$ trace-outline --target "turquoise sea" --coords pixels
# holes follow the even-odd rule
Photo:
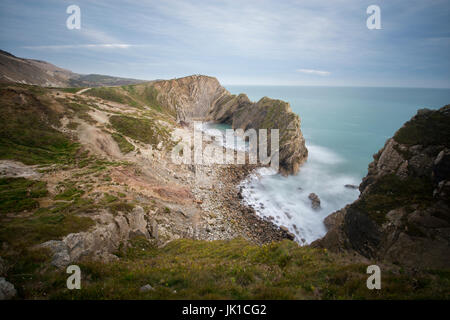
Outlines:
[[[323,236],[326,231],[322,221],[326,216],[352,202],[358,197],[360,191],[344,187],[348,184],[358,185],[367,172],[368,165],[372,160],[372,155],[382,148],[386,140],[421,108],[436,109],[450,103],[450,89],[389,88],[346,87],[246,86],[226,86],[232,94],[246,93],[252,101],[256,101],[265,96],[288,101],[293,109],[301,118],[301,128],[309,150],[309,158],[298,175],[286,178],[262,171],[260,175],[254,175],[244,183],[244,201],[253,206],[261,216],[272,217],[276,224],[286,226],[295,234],[299,243],[309,243]],[[313,192],[321,198],[321,210],[312,210],[308,195]]]

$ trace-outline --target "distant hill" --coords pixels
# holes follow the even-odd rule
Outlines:
[[[135,84],[145,82],[142,80],[130,79],[96,74],[82,75],[56,66],[47,62],[38,60],[21,58],[15,56],[5,51],[0,50],[0,81],[5,82],[15,82],[19,83],[37,85],[45,87],[88,87],[111,86],[116,86]]]

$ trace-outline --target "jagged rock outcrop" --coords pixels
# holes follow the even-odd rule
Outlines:
[[[289,103],[264,97],[255,103],[251,102],[246,95],[241,94],[237,96],[232,95],[219,100],[212,108],[210,112],[211,120],[228,123],[231,124],[234,129],[238,128],[246,130],[249,129],[279,129],[279,150],[280,172],[283,174],[294,174],[298,172],[300,165],[306,161],[308,153],[300,127],[300,118],[291,109]]]
[[[16,289],[15,289],[14,285],[7,281],[6,280],[5,278],[1,277],[0,278],[0,300],[9,300],[15,297],[17,293]]]
[[[216,78],[205,76],[195,75],[176,79],[156,81],[152,86],[158,93],[158,101],[166,108],[176,113],[177,120],[187,122],[197,120],[201,121],[206,119],[210,109],[224,96],[229,95],[228,91],[220,85]]]
[[[308,153],[300,127],[300,119],[291,109],[289,103],[264,97],[254,104],[245,94],[233,95],[220,85],[216,78],[197,75],[178,79],[157,81],[151,85],[158,91],[158,101],[167,108],[175,113],[179,122],[187,122],[195,120],[206,121],[212,121],[230,124],[233,129],[279,129],[279,149],[280,172],[284,174],[294,174],[298,172],[300,165],[306,161]]]
[[[384,147],[374,156],[374,160],[369,166],[368,174],[363,180],[360,186],[361,196],[354,203],[334,213],[324,220],[329,231],[325,237],[315,242],[313,246],[325,247],[335,251],[352,249],[366,257],[394,262],[413,267],[437,268],[450,266],[450,104],[438,110],[421,110],[398,130],[393,138],[388,139]]]
[[[85,257],[89,257],[103,261],[111,261],[118,258],[111,253],[116,251],[120,245],[125,243],[131,238],[135,236],[143,236],[148,239],[157,237],[155,224],[151,221],[149,221],[142,207],[137,206],[128,214],[119,214],[115,216],[109,213],[105,212],[97,217],[99,222],[92,231],[69,234],[61,240],[50,240],[38,246],[40,247],[50,249],[53,255],[52,260],[52,265],[62,268]]]

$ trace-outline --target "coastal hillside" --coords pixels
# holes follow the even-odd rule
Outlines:
[[[2,276],[12,281],[21,291],[21,283],[13,279],[30,266],[34,273],[42,258],[47,267],[60,269],[71,263],[91,260],[106,263],[116,261],[121,248],[127,248],[135,238],[142,238],[156,248],[178,239],[215,240],[229,240],[240,237],[258,245],[291,237],[288,233],[267,221],[257,218],[253,211],[240,203],[237,185],[255,166],[180,165],[172,162],[171,150],[179,140],[171,134],[175,131],[182,135],[192,134],[193,127],[178,124],[172,110],[159,103],[151,84],[131,86],[118,87],[85,89],[57,89],[14,83],[2,83],[0,87],[0,194],[0,251]]]
[[[0,85],[0,298],[33,299],[62,298],[66,299],[133,298],[263,299],[420,298],[444,298],[450,281],[447,270],[448,174],[448,106],[436,111],[423,110],[397,133],[376,156],[361,187],[362,194],[360,200],[328,218],[325,223],[331,228],[326,237],[312,246],[299,246],[287,230],[257,216],[254,210],[242,203],[239,184],[255,169],[256,165],[175,164],[172,158],[172,149],[182,138],[192,134],[194,120],[212,121],[243,129],[278,128],[280,132],[280,173],[295,174],[308,154],[300,127],[300,119],[286,102],[265,97],[254,103],[244,94],[232,95],[213,77],[196,75],[182,78],[116,86],[96,86],[61,88],[45,87],[55,79],[39,78],[40,86],[8,81]],[[383,271],[383,292],[368,291],[366,285],[366,266],[374,263],[381,264]],[[65,286],[66,267],[74,262],[83,269],[83,291],[68,291]],[[28,68],[18,68],[25,78]],[[205,139],[204,148],[210,147],[212,141]]]
[[[20,58],[0,49],[0,81],[5,82],[15,82],[46,87],[85,87],[108,86],[133,84],[143,82],[142,80],[129,79],[95,74],[85,75],[78,74],[71,71],[56,66],[47,62],[39,60]]]
[[[437,270],[414,272],[395,265],[383,265],[383,293],[367,290],[365,269],[372,261],[359,255],[301,246],[289,239],[290,235],[270,222],[257,217],[252,209],[242,205],[237,185],[253,168],[249,166],[209,166],[175,165],[170,159],[170,149],[177,142],[172,139],[172,132],[178,131],[186,135],[193,128],[177,122],[177,103],[174,109],[166,104],[152,84],[83,90],[46,88],[15,83],[0,85],[0,195],[0,256],[1,298],[32,299],[62,298],[67,299],[172,298],[294,299],[391,298],[443,298],[449,281],[447,273]],[[83,271],[83,291],[68,291],[65,286],[66,276],[65,267],[75,262]],[[253,105],[243,95],[230,98],[238,100],[241,107]],[[267,98],[255,104],[266,109]],[[275,101],[282,108],[289,112],[287,104]],[[200,89],[192,85],[192,93]],[[208,117],[215,117],[213,110]]]
[[[194,121],[210,121],[229,124],[234,129],[279,129],[280,148],[279,152],[280,172],[284,174],[296,174],[299,170],[301,165],[306,161],[308,153],[301,130],[299,116],[292,112],[289,103],[264,97],[259,102],[251,102],[245,94],[237,95],[232,95],[222,86],[216,78],[198,75],[175,79],[155,81],[131,86],[95,88],[83,92],[84,95],[107,99],[120,103],[126,103],[136,107],[141,106],[152,105],[155,110],[174,117],[178,123],[186,123]]]
[[[450,106],[447,105],[438,110],[421,109],[410,121],[406,122],[374,157],[374,161],[369,166],[368,174],[363,180],[359,188],[361,192],[359,199],[352,204],[326,218],[325,222],[329,230],[325,237],[313,244],[336,251],[353,250],[368,258],[393,262],[404,266],[428,268],[448,268],[450,264],[450,113]]]
[[[72,87],[72,93],[77,92],[77,88],[85,88],[87,95],[130,105],[134,107],[152,105],[155,110],[175,117],[178,122],[187,122],[195,120],[223,122],[230,124],[234,128],[251,129],[268,129],[275,128],[280,130],[280,148],[279,152],[280,172],[284,174],[295,174],[299,171],[300,165],[307,160],[307,150],[300,128],[300,118],[292,112],[289,104],[281,101],[264,98],[256,103],[251,102],[245,95],[236,96],[231,94],[218,82],[216,78],[198,75],[176,79],[145,82],[140,80],[128,79],[94,74],[82,75],[55,66],[43,61],[19,58],[5,51],[0,51],[0,81],[36,85],[43,87]]]

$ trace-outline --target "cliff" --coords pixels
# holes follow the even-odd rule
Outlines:
[[[430,268],[450,266],[450,109],[448,105],[436,111],[426,109],[420,110],[410,121],[406,122],[374,157],[374,161],[369,165],[368,174],[363,180],[360,186],[361,195],[358,200],[345,208],[334,213],[325,219],[325,223],[329,230],[325,237],[312,245],[328,248],[336,251],[347,250],[354,250],[365,257],[389,261],[409,266]]]
[[[166,108],[176,113],[177,120],[187,122],[194,120],[212,121],[230,124],[233,129],[279,129],[280,147],[279,157],[280,163],[280,172],[284,174],[294,174],[298,172],[300,165],[306,161],[308,153],[300,127],[300,118],[291,109],[289,103],[264,97],[257,102],[251,102],[245,94],[235,95],[230,94],[215,78],[197,75],[171,80],[156,81],[152,86],[157,92],[157,100]]]
[[[43,61],[20,58],[0,49],[0,81],[36,85],[46,87],[90,87],[86,93],[87,95],[133,106],[153,108],[155,111],[176,117],[177,122],[187,122],[195,120],[204,121],[213,121],[230,124],[234,128],[251,129],[279,129],[280,145],[279,161],[280,165],[280,172],[287,175],[297,173],[301,164],[306,160],[308,154],[300,128],[300,118],[293,113],[288,103],[278,100],[273,100],[266,97],[255,103],[250,101],[247,96],[243,94],[236,96],[231,94],[213,77],[195,75],[176,79],[145,82],[139,80],[114,77],[94,74],[88,75],[78,74]]]
[[[279,146],[280,172],[283,174],[294,174],[298,172],[299,166],[306,161],[308,153],[300,127],[300,118],[292,112],[289,103],[264,97],[255,103],[250,102],[246,95],[242,95],[227,97],[226,101],[220,100],[211,111],[212,118],[217,121],[230,123],[233,128],[250,129],[279,129]]]

